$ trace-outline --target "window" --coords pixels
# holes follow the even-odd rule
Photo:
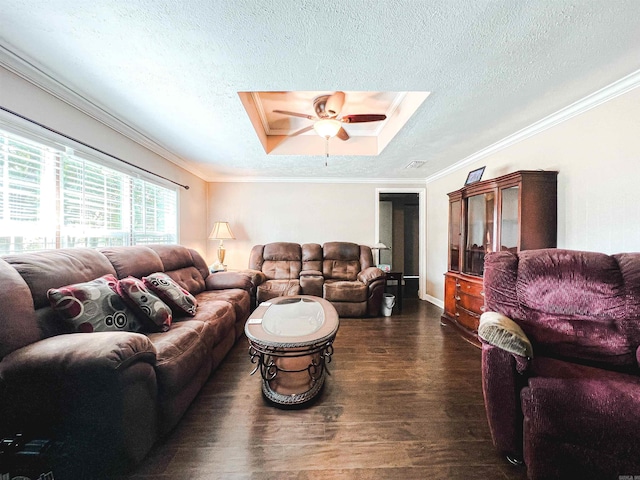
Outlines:
[[[14,253],[24,251],[72,247],[98,247],[158,243],[177,243],[177,191],[110,167],[84,153],[46,141],[38,142],[0,130],[0,254]]]

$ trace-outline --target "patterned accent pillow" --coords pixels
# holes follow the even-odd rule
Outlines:
[[[157,294],[172,310],[175,315],[185,314],[193,317],[196,313],[197,301],[193,295],[174,281],[173,279],[163,272],[158,272],[142,278],[143,282],[149,289]]]
[[[142,330],[142,326],[131,311],[116,292],[117,279],[113,275],[109,274],[91,281],[48,290],[47,295],[51,305],[73,328],[77,332],[83,332],[88,333],[96,331],[131,331],[138,332]]]
[[[117,292],[124,300],[127,305],[133,310],[141,321],[146,331],[156,332],[169,330],[172,322],[172,313],[170,308],[155,294],[148,289],[142,280],[130,276],[119,280],[116,286]]]

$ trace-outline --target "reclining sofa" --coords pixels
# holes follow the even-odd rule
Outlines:
[[[250,295],[254,288],[246,276],[231,272],[210,274],[204,260],[196,251],[175,245],[158,245],[105,248],[100,250],[78,248],[0,256],[0,410],[0,437],[21,433],[27,438],[53,439],[62,444],[67,458],[62,475],[54,469],[55,478],[92,478],[96,475],[125,470],[142,459],[157,439],[175,426],[211,373],[220,363],[242,333],[250,311]],[[145,334],[127,331],[96,331],[92,333],[72,333],[51,305],[47,295],[49,289],[90,281],[105,275],[141,278],[162,271],[197,299],[195,316],[174,316],[170,329]]]
[[[514,462],[524,461],[529,479],[621,479],[640,474],[640,279],[640,253],[605,254],[557,249],[491,253],[485,257],[484,288],[486,312],[481,316],[478,334],[482,342],[482,379],[487,417],[495,446]]]
[[[266,301],[277,296],[305,294],[321,297],[331,302],[341,317],[379,316],[385,284],[385,273],[374,265],[370,247],[347,242],[329,242],[321,245],[313,243],[303,244],[284,242],[276,242],[263,245],[256,245],[251,249],[248,273],[257,286],[256,299],[258,303]]]

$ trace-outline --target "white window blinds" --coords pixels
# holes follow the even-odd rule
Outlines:
[[[31,140],[0,130],[0,254],[14,253],[23,251],[71,247],[94,247],[177,242],[177,191],[136,177],[76,154],[73,150]]]

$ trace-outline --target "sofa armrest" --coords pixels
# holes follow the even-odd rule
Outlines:
[[[530,341],[520,327],[511,319],[497,312],[486,312],[481,315],[478,331],[478,335],[482,343],[482,382],[486,413],[493,441],[498,450],[510,457],[519,460],[523,460],[523,417],[520,400],[520,392],[527,382],[528,377],[526,373],[533,355],[533,349]]]
[[[528,376],[522,374],[523,366],[518,364],[518,360],[528,362],[526,359],[484,342],[482,344],[481,363],[482,387],[486,414],[493,442],[498,450],[509,457],[519,460],[523,460],[523,416],[520,401],[520,391],[527,385]]]
[[[368,267],[358,273],[357,279],[366,285],[369,285],[375,281],[381,279],[385,279],[386,275],[384,271],[376,267]]]
[[[249,278],[255,288],[266,281],[267,281],[267,277],[262,271],[253,269],[247,269],[237,272]]]
[[[251,293],[255,291],[256,285],[252,280],[251,274],[246,274],[244,272],[219,272],[214,274],[210,274],[205,280],[206,290],[220,290],[236,288],[245,290]]]
[[[0,402],[0,415],[3,419],[3,427],[10,432],[22,432],[26,435],[44,435],[70,441],[80,449],[87,462],[96,462],[103,457],[109,461],[139,461],[150,448],[156,437],[157,425],[157,384],[155,372],[156,349],[149,339],[142,334],[126,332],[96,332],[67,334],[47,338],[21,348],[4,357],[0,363],[0,377],[4,386]]]
[[[0,363],[0,375],[7,384],[40,374],[52,377],[89,375],[93,378],[102,375],[110,375],[137,362],[144,362],[154,366],[156,359],[156,348],[145,335],[127,332],[96,332],[92,333],[79,333],[59,335],[36,342],[19,349],[4,357]]]
[[[530,341],[520,326],[511,319],[497,312],[485,312],[481,315],[478,330],[478,336],[484,342],[502,349],[512,354],[528,359],[533,358],[533,348]]]

